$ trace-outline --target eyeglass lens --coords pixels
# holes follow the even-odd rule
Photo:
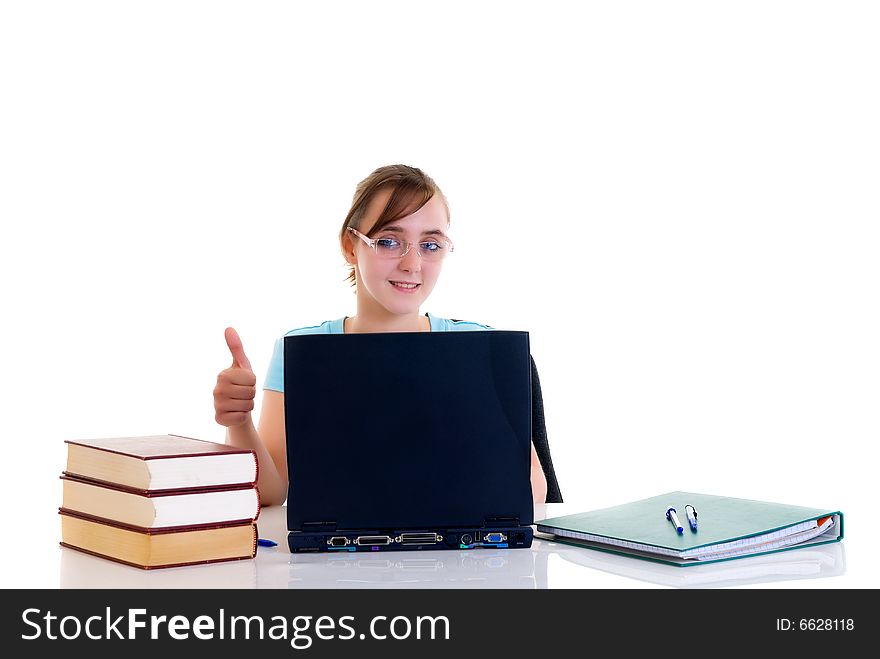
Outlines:
[[[380,257],[387,258],[400,258],[409,252],[413,244],[402,241],[392,237],[383,237],[376,240],[375,245],[375,251]],[[450,250],[448,245],[445,241],[437,240],[424,240],[416,244],[422,259],[432,261],[439,260],[445,257]]]

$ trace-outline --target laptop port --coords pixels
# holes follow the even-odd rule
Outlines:
[[[358,536],[353,543],[360,546],[367,545],[387,545],[393,543],[393,538],[386,535],[374,535],[370,536]]]
[[[406,545],[419,544],[432,544],[440,542],[444,539],[442,536],[436,533],[402,533],[396,537],[396,542]]]
[[[333,547],[342,547],[346,546],[350,543],[349,539],[343,536],[334,536],[327,540],[327,544]]]
[[[501,543],[506,541],[507,537],[503,533],[499,532],[491,532],[484,535],[483,540],[489,543]]]
[[[466,533],[461,535],[461,544],[465,545],[469,545],[472,544],[474,540],[472,535]]]

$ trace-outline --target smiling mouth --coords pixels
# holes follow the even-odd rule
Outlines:
[[[419,288],[422,285],[419,283],[405,282],[401,282],[390,280],[389,283],[397,289],[403,291],[413,291]]]

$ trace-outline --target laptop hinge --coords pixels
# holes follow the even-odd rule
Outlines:
[[[485,519],[484,526],[520,526],[519,518],[518,516],[502,515],[497,515],[493,516],[487,516]]]
[[[336,521],[311,521],[302,523],[302,531],[315,532],[335,531],[337,527]]]

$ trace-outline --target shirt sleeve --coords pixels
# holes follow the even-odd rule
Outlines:
[[[263,388],[278,391],[283,393],[284,389],[283,361],[284,342],[284,338],[282,337],[276,340],[270,360]]]

